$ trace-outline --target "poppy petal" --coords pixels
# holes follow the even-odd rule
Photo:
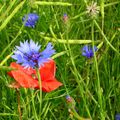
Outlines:
[[[20,65],[14,62],[12,63],[11,63],[10,67],[13,68],[17,69],[15,70],[13,70],[8,73],[8,74],[16,80],[17,81],[9,85],[9,87],[16,88],[22,87],[27,88],[34,88],[38,89],[40,88],[39,83],[36,77],[36,72],[35,70],[31,68],[29,69],[25,69]],[[51,60],[46,63],[39,69],[40,71],[42,86],[42,90],[46,92],[48,92],[52,91],[56,89],[60,86],[62,85],[62,83],[56,80],[55,75],[56,68],[55,63],[53,60]]]
[[[49,62],[44,63],[44,66],[40,67],[40,72],[41,78],[44,82],[45,81],[51,78],[51,79],[55,76],[56,68],[55,62],[51,59],[52,60],[47,61]]]
[[[12,74],[14,78],[20,85],[21,86],[25,88],[34,88],[38,86],[38,81],[32,78],[33,77],[29,75],[25,72],[28,70],[25,71],[22,67],[21,65],[20,67],[20,65],[16,63],[12,63],[10,66],[10,67],[18,69],[16,70],[11,71]]]
[[[60,86],[62,86],[62,83],[58,81],[54,78],[54,79],[46,81],[42,81],[42,90],[45,92],[50,92],[56,89]]]
[[[12,67],[25,72],[26,74],[30,75],[35,74],[35,70],[31,68],[26,68],[26,69],[22,66],[14,62],[13,61],[10,65],[10,67]],[[12,72],[8,73],[9,74]]]
[[[7,74],[11,77],[13,77],[11,70],[10,72],[7,72]]]

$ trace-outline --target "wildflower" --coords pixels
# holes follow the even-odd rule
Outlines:
[[[66,97],[67,102],[72,102],[73,101],[72,98],[72,96],[71,98],[68,94]]]
[[[65,24],[68,20],[68,15],[65,13],[63,16],[63,20]]]
[[[23,22],[25,22],[24,26],[25,24],[25,26],[34,28],[36,23],[38,20],[39,16],[37,14],[33,13],[29,13],[29,14],[24,16],[22,19]]]
[[[100,7],[98,7],[96,2],[92,2],[91,5],[87,6],[86,10],[87,8],[87,12],[90,16],[94,17],[98,14],[100,9],[98,8]]]
[[[120,120],[120,114],[117,114],[115,117],[116,120]]]
[[[75,106],[76,102],[75,101],[71,96],[67,95],[66,97],[67,105],[68,103],[68,108],[73,109],[75,109]]]
[[[41,52],[39,52],[41,46],[31,40],[29,41],[31,42],[26,41],[22,43],[23,42],[20,42],[20,46],[16,46],[16,50],[12,56],[13,59],[17,60],[17,63],[19,63],[26,68],[30,68],[30,67],[34,68],[38,68],[50,59],[50,58],[55,52],[51,43],[48,43],[48,44],[45,50]]]
[[[82,55],[88,57],[86,58],[90,58],[93,57],[94,53],[95,50],[96,52],[98,48],[95,46],[94,47],[94,51],[90,46],[86,45],[82,48]]]
[[[14,62],[13,61],[10,65],[11,68],[15,68],[17,70],[13,70],[8,73],[8,75],[14,78],[15,80],[15,82],[11,83],[9,86],[9,87],[14,88],[21,88],[19,87],[27,88],[31,88],[40,89],[39,82],[37,78],[36,70],[32,68],[26,69],[22,66]],[[44,66],[42,66],[39,68],[39,72],[41,77],[42,89],[42,91],[46,92],[50,92],[56,89],[60,86],[62,85],[62,83],[56,80],[58,79],[55,78],[56,66],[54,60],[51,59],[49,60],[45,63],[44,62]]]

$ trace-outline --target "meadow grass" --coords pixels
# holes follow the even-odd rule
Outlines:
[[[91,0],[88,2],[85,0],[67,0],[65,3],[65,0],[50,0],[44,1],[26,0],[22,1],[18,0],[0,0],[0,120],[16,120],[21,119],[18,110],[18,106],[21,110],[21,116],[23,120],[69,120],[82,119],[76,115],[72,117],[68,110],[69,108],[65,98],[66,95],[69,95],[74,98],[76,104],[77,114],[82,117],[87,118],[94,120],[114,120],[117,113],[120,113],[120,55],[119,51],[120,45],[119,38],[120,40],[120,2],[116,0],[100,0],[96,1],[100,11],[98,15],[94,18],[90,16],[86,11],[86,7],[93,1]],[[7,86],[10,84],[13,79],[8,76],[7,73],[10,69],[8,67],[13,60],[11,56],[16,45],[19,45],[20,41],[29,40],[31,39],[34,41],[38,42],[42,45],[42,49],[44,49],[48,42],[52,42],[57,53],[52,57],[56,61],[57,69],[56,78],[63,83],[63,86],[49,93],[42,92],[42,98],[40,98],[40,90],[28,89],[22,88],[18,90],[12,89]],[[22,22],[22,17],[29,13],[37,13],[40,17],[34,29],[25,27]],[[88,59],[82,55],[82,47],[87,44],[89,44],[92,46],[96,45],[98,48],[97,52],[94,52],[94,56],[92,59]],[[66,22],[62,19],[65,12],[69,16]]]

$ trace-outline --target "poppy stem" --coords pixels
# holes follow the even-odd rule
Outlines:
[[[40,106],[40,114],[41,112],[42,114],[42,84],[41,79],[40,72],[39,68],[36,68],[36,71],[39,84],[40,88],[40,100],[39,98]],[[40,115],[40,119],[41,117],[41,113]]]
[[[22,120],[22,116],[20,104],[20,93],[18,89],[16,89],[17,96],[18,106],[19,118],[19,120]]]

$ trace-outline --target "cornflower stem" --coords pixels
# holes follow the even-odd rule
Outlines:
[[[40,90],[40,100],[39,98],[40,106],[40,113],[41,113],[43,112],[42,111],[42,85],[40,73],[39,68],[36,68],[37,77],[39,82]],[[42,114],[40,114],[40,116],[39,120],[41,119],[41,115]]]
[[[20,93],[18,89],[16,89],[17,96],[18,106],[19,119],[20,120],[22,120],[22,116],[20,103]]]

